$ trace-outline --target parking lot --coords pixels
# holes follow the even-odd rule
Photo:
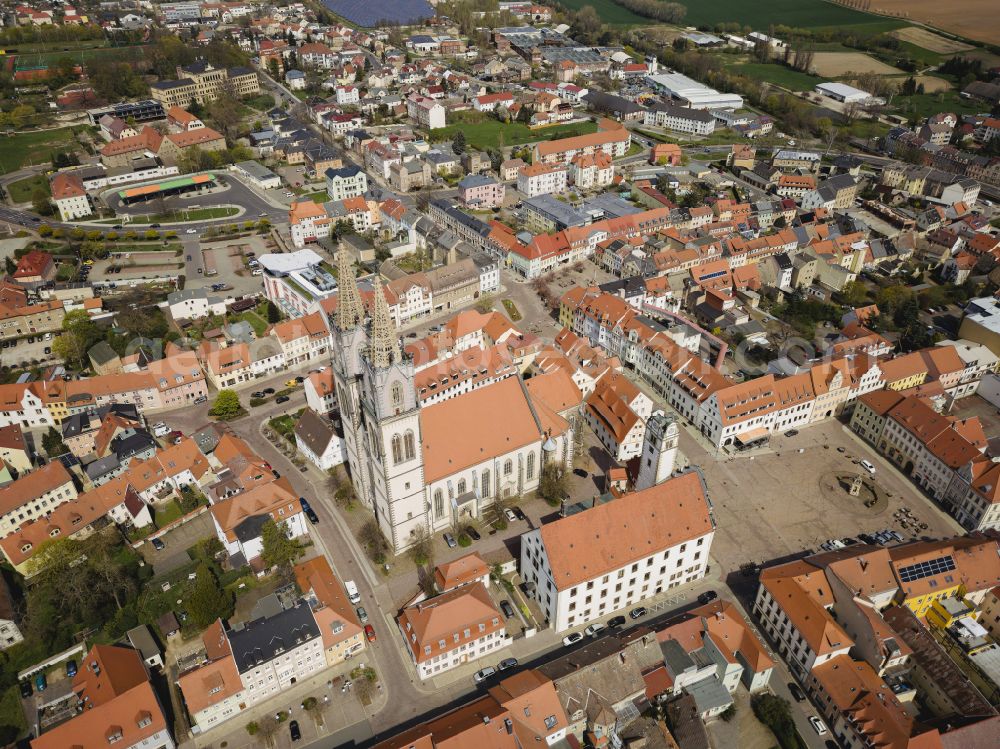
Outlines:
[[[210,512],[205,513],[163,534],[160,538],[164,544],[164,549],[157,551],[150,542],[143,543],[139,550],[146,562],[152,565],[156,576],[164,575],[189,563],[191,559],[186,550],[202,539],[215,535],[214,526]]]
[[[12,367],[18,367],[24,364],[29,364],[34,361],[41,362],[48,362],[56,359],[51,353],[52,338],[56,334],[50,333],[3,341],[0,351],[0,365]]]
[[[727,571],[734,571],[744,562],[760,562],[811,549],[817,550],[823,541],[886,529],[897,530],[906,540],[923,535],[940,538],[962,532],[957,523],[938,509],[917,487],[838,421],[830,420],[801,430],[795,437],[773,436],[770,447],[755,454],[717,460],[699,447],[690,446],[688,434],[680,446],[704,472],[718,527],[711,554]],[[838,476],[865,473],[855,462],[865,458],[876,466],[875,482],[889,500],[867,509],[862,499],[851,497],[841,489],[829,490]],[[906,506],[918,521],[929,526],[923,531],[904,528],[895,514]]]

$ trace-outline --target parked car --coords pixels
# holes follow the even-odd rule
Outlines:
[[[368,616],[366,611],[363,606],[356,607],[356,612],[360,623],[364,624],[368,623]]]
[[[514,506],[512,510],[517,519],[521,521],[527,521],[527,517],[520,507]]]
[[[509,619],[514,617],[515,613],[512,606],[508,600],[505,599],[500,601],[500,606],[501,610],[505,617]]]
[[[608,626],[612,628],[619,627],[625,625],[627,621],[625,616],[618,615],[608,620]]]
[[[294,387],[298,384],[295,379],[289,379],[284,383],[286,387]]]
[[[509,522],[514,522],[517,520],[517,516],[514,513],[511,508],[504,508],[504,514],[506,518]]]
[[[564,646],[570,646],[580,641],[584,638],[583,634],[579,632],[575,632],[570,634],[563,638],[563,642]]]
[[[871,462],[867,460],[859,460],[858,465],[867,471],[870,475],[874,476],[876,472],[875,466]]]
[[[300,497],[299,500],[304,513],[310,521],[314,525],[319,523],[319,518],[309,503],[304,497]]]
[[[200,396],[193,401],[194,404],[199,404],[206,403],[208,400],[207,396]]]
[[[272,395],[276,392],[274,388],[269,387],[262,390],[263,393],[267,395]]]
[[[296,720],[292,720],[289,724],[290,736],[293,742],[301,740],[301,733],[298,722]]]
[[[601,632],[605,630],[606,626],[604,624],[596,623],[586,627],[585,632],[586,635],[593,638],[600,636]]]
[[[640,606],[631,610],[629,613],[630,618],[634,620],[638,619],[648,614],[648,609]]]
[[[784,436],[789,437],[794,437],[798,435],[798,430],[792,429],[784,433]]]
[[[474,527],[470,525],[465,527],[465,533],[474,541],[478,541],[481,539],[481,535]]]
[[[709,590],[704,592],[698,596],[698,602],[702,604],[706,604],[718,598],[717,592],[713,590]]]
[[[291,399],[287,396],[278,396],[275,400],[275,402],[279,404],[284,403],[289,401]]]
[[[446,544],[449,548],[453,548],[457,546],[457,543],[453,535],[449,532],[445,532],[443,535],[443,538]]]
[[[260,399],[265,397],[265,394],[261,391],[255,391],[251,393],[251,397],[254,398]]]
[[[150,540],[153,547],[156,551],[160,551],[164,549],[165,545],[163,541],[159,538],[154,538]]]
[[[20,682],[20,693],[22,698],[27,698],[33,695],[33,689],[29,680],[24,680]]]
[[[35,676],[34,683],[36,691],[41,692],[45,691],[47,687],[47,681],[46,677],[44,673],[40,673]]]
[[[818,735],[822,736],[827,733],[827,728],[823,721],[819,717],[814,715],[809,717],[809,721],[812,726]]]
[[[373,643],[377,640],[376,635],[374,628],[371,624],[366,624],[364,628],[366,637],[368,642]]]
[[[197,230],[193,228],[191,228],[185,231],[186,234],[196,234],[197,232]]]
[[[474,681],[478,684],[494,676],[497,672],[495,668],[488,666],[474,673]]]
[[[578,476],[582,478],[586,478],[590,475],[587,471],[581,468],[573,469],[573,473]]]
[[[807,699],[805,695],[797,684],[793,682],[789,682],[787,685],[789,691],[793,697],[797,702],[803,702]]]
[[[497,668],[498,671],[502,671],[517,667],[518,663],[517,658],[506,658],[498,663]]]
[[[77,672],[77,664],[75,660],[72,659],[66,662],[66,675],[68,678],[72,678],[76,676]]]

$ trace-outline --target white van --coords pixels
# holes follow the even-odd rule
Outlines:
[[[171,431],[165,422],[159,422],[153,425],[153,433],[155,437],[161,437],[166,436]]]
[[[361,599],[357,586],[353,580],[349,580],[345,582],[345,586],[349,600],[353,604],[358,604]]]
[[[870,475],[874,476],[876,472],[875,466],[867,460],[861,460],[858,464],[867,471]]]

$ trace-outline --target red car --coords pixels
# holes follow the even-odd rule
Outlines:
[[[376,635],[373,626],[370,624],[366,624],[364,628],[365,634],[368,642],[376,642]]]

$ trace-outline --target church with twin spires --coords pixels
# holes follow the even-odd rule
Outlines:
[[[521,376],[514,376],[421,408],[414,381],[414,364],[401,347],[378,275],[374,280],[374,300],[365,308],[349,255],[343,248],[338,254],[338,299],[330,320],[333,333],[332,368],[345,439],[348,466],[357,496],[374,514],[380,528],[396,554],[410,547],[420,527],[430,535],[473,520],[485,519],[487,510],[497,497],[512,498],[536,490],[544,463],[555,461],[566,471],[572,467],[573,425],[538,398],[532,398]]]

